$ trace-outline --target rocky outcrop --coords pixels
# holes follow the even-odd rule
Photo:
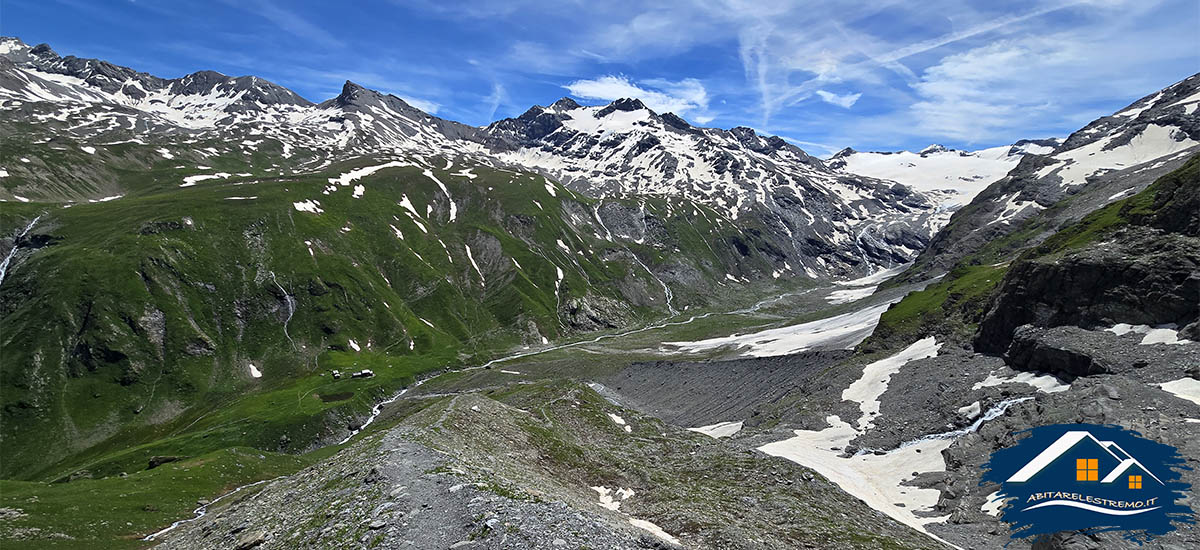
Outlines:
[[[608,297],[593,295],[584,297],[572,298],[561,304],[559,310],[559,318],[572,332],[586,332],[627,326],[633,319],[634,315],[628,304]]]
[[[1170,324],[1185,326],[1196,321],[1200,311],[1200,240],[1175,234],[1166,234],[1150,229],[1133,227],[1112,240],[1072,251],[1061,257],[1040,258],[1016,262],[1009,271],[980,326],[974,345],[980,351],[999,354],[1008,350],[1015,328],[1028,324],[1043,327],[1071,325],[1089,328],[1114,325],[1120,323],[1153,325]]]
[[[1083,376],[1126,373],[1153,365],[1158,365],[1176,373],[1186,373],[1194,361],[1195,345],[1174,344],[1164,345],[1142,344],[1145,335],[1135,332],[1119,335],[1107,330],[1090,331],[1074,326],[1062,326],[1046,329],[1023,324],[1014,331],[1011,343],[1004,358],[1012,369],[1050,374],[1068,381]]]
[[[1064,339],[1058,340],[1041,338],[1048,336],[1044,330],[1028,325],[1023,325],[1014,332],[1012,342],[1006,355],[1010,365],[1017,369],[1052,373],[1059,376],[1071,377],[1110,373],[1113,369],[1104,359],[1093,358],[1086,345],[1080,345],[1079,340]],[[1083,330],[1076,327],[1056,327],[1067,330]]]

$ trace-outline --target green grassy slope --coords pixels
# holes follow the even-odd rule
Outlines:
[[[324,195],[330,178],[395,159],[360,159],[304,175],[276,176],[233,165],[256,160],[213,157],[206,166],[249,173],[179,186],[196,169],[174,169],[178,159],[127,175],[123,199],[94,203],[2,203],[0,234],[11,235],[39,214],[36,247],[27,238],[0,291],[2,413],[0,475],[7,478],[53,480],[82,472],[98,477],[136,468],[152,455],[177,454],[193,456],[236,445],[296,452],[339,437],[348,421],[424,372],[474,363],[517,345],[535,345],[588,328],[571,325],[570,307],[585,304],[613,323],[634,324],[668,314],[662,285],[642,267],[685,266],[693,282],[671,282],[676,306],[700,305],[713,298],[704,290],[745,266],[769,270],[768,258],[741,256],[721,243],[742,234],[710,208],[677,199],[606,200],[600,205],[535,175],[477,166],[451,166],[446,159],[399,159],[414,166],[387,167]],[[595,210],[647,212],[670,238],[665,242],[614,239],[590,216]],[[125,157],[163,160],[153,145],[130,144]],[[375,378],[333,381],[329,372],[373,369]],[[298,210],[294,204],[318,200],[321,213]],[[355,184],[365,186],[361,198],[353,197]]]

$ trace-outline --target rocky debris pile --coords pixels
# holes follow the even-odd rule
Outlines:
[[[1036,400],[1013,408],[1009,413],[983,425],[978,432],[961,438],[943,453],[947,466],[945,473],[916,480],[923,485],[943,490],[936,513],[951,515],[947,524],[930,526],[935,533],[957,544],[977,547],[1000,547],[1010,540],[1007,526],[985,510],[984,505],[997,487],[977,485],[983,465],[995,450],[1013,445],[1023,430],[1042,425],[1065,423],[1117,424],[1153,439],[1176,447],[1192,469],[1183,471],[1184,480],[1195,486],[1200,480],[1196,457],[1200,455],[1200,441],[1194,437],[1196,420],[1200,420],[1200,405],[1164,391],[1158,385],[1181,377],[1180,371],[1152,360],[1150,365],[1121,373],[1089,375],[1075,379],[1069,391],[1038,394]],[[1157,548],[1185,548],[1200,544],[1200,530],[1194,525],[1179,524],[1178,530],[1153,541]],[[1087,539],[1091,545],[1080,548],[1138,548],[1142,547],[1113,534],[1103,534]],[[1085,540],[1077,535],[1064,534],[1035,542],[1034,547],[1065,550]],[[1188,353],[1195,358],[1200,351],[1200,344],[1191,344]],[[1153,348],[1179,347],[1156,343]],[[1109,334],[1110,340],[1119,341],[1119,337]]]
[[[695,427],[725,422],[743,421],[746,427],[756,426],[764,420],[762,413],[768,404],[793,391],[800,390],[817,378],[817,373],[848,357],[850,351],[830,351],[804,352],[795,355],[710,362],[676,362],[664,361],[635,363],[602,383],[614,392],[622,404],[650,414],[676,426]]]

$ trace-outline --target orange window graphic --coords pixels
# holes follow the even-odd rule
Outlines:
[[[1142,489],[1142,475],[1131,475],[1128,477],[1129,489]]]
[[[1076,481],[1098,481],[1098,459],[1076,459]]]

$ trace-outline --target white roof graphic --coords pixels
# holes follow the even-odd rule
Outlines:
[[[1125,460],[1102,480],[1101,483],[1110,483],[1114,481],[1123,474],[1131,467],[1135,465],[1139,467],[1148,475],[1157,481],[1162,484],[1161,480],[1148,470],[1135,459],[1130,458]]]
[[[1100,441],[1086,431],[1066,431],[1062,436],[1009,478],[1006,482],[1026,482],[1039,472],[1051,464],[1081,441],[1090,439],[1107,452],[1120,463],[1114,470],[1102,479],[1100,483],[1111,483],[1131,467],[1136,465],[1162,485],[1162,481],[1122,448],[1112,441]],[[1123,456],[1118,455],[1113,449],[1119,451]]]

